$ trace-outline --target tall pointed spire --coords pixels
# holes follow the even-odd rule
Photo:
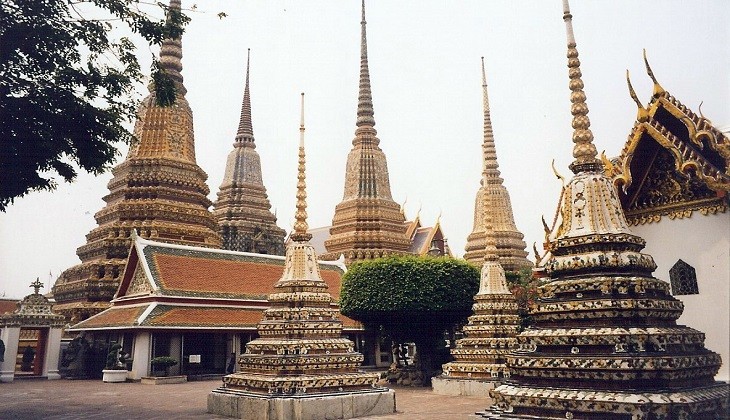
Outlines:
[[[269,418],[268,413],[305,413],[304,418],[315,418],[311,413],[321,412],[324,404],[349,408],[338,411],[327,410],[338,418],[349,418],[367,415],[392,413],[394,405],[394,394],[391,390],[377,387],[378,374],[361,372],[359,368],[364,359],[363,355],[354,351],[354,343],[342,335],[342,322],[321,273],[315,250],[310,242],[311,236],[307,231],[304,136],[304,94],[302,93],[295,222],[292,241],[288,243],[282,276],[274,286],[276,291],[268,296],[269,305],[257,327],[259,337],[246,344],[246,351],[238,359],[239,372],[223,377],[223,386],[213,391],[209,398],[208,411],[230,417],[241,417],[243,412],[237,407],[255,407],[264,414],[255,418]],[[389,407],[371,403],[375,399],[389,402]]]
[[[248,49],[244,92],[239,122],[232,151],[228,155],[224,177],[218,193],[218,198],[214,204],[214,213],[220,226],[224,249],[239,251],[280,255],[284,255],[284,241],[285,231],[276,225],[277,218],[271,211],[271,205],[263,182],[260,157],[256,149],[252,126],[250,90],[249,86],[250,74],[250,49]]]
[[[355,136],[352,141],[353,147],[348,155],[346,169],[343,201],[336,206],[329,238],[325,242],[326,253],[322,259],[334,260],[344,253],[347,264],[354,260],[377,258],[393,254],[402,254],[407,252],[411,242],[406,236],[405,220],[398,204],[394,202],[391,193],[386,157],[379,147],[380,140],[376,136],[368,63],[365,12],[365,4],[362,0],[361,34],[360,41],[361,46],[360,77]]]
[[[218,248],[221,244],[217,223],[210,211],[209,188],[206,184],[207,174],[196,164],[193,113],[186,98],[182,74],[182,44],[179,38],[163,40],[160,53],[160,70],[170,77],[175,85],[175,106],[159,106],[154,86],[150,85],[150,93],[140,104],[134,126],[134,139],[130,146],[126,159],[112,170],[113,177],[108,185],[109,193],[103,197],[106,205],[94,215],[98,225],[86,235],[87,242],[76,250],[81,263],[64,271],[56,281],[53,291],[57,303],[56,310],[76,322],[105,309],[119,285],[132,241],[131,233],[136,229],[141,237],[177,244]],[[168,20],[181,13],[180,0],[171,0],[168,10]]]
[[[300,136],[298,160],[298,168],[297,197],[295,217],[294,232],[291,236],[292,240],[305,242],[310,240],[312,236],[308,231],[307,215],[306,210],[307,205],[306,200],[306,178],[305,167],[306,161],[305,157],[304,140],[305,127],[304,126],[304,93],[301,93],[301,103]]]
[[[368,62],[367,49],[366,24],[365,13],[365,0],[362,0],[361,11],[362,16],[361,23],[361,52],[360,75],[357,114],[357,119],[356,123],[357,127],[366,127],[373,128],[375,123],[370,82]],[[375,135],[375,130],[373,129],[373,135]]]
[[[484,57],[481,60],[483,104],[483,139],[482,148],[483,154],[481,186],[475,199],[474,226],[472,233],[468,236],[464,258],[475,265],[480,265],[484,263],[486,241],[490,240],[500,244],[499,248],[495,247],[495,251],[506,270],[513,271],[532,266],[527,257],[526,247],[522,233],[517,230],[514,220],[509,194],[503,183],[499,169],[490,112]],[[487,218],[487,212],[492,224],[491,233],[487,233],[485,222]]]
[[[683,304],[670,294],[668,283],[651,276],[656,267],[652,256],[641,252],[646,242],[630,231],[614,183],[605,173],[592,142],[579,66],[567,0],[563,0],[568,46],[569,71],[574,133],[574,161],[571,165],[574,175],[561,193],[560,222],[548,238],[549,257],[544,268],[550,278],[538,288],[534,307],[530,311],[534,324],[516,337],[521,347],[507,356],[507,366],[511,373],[511,380],[490,393],[495,402],[488,419],[573,419],[724,418],[728,408],[728,386],[713,380],[721,364],[720,356],[704,347],[704,334],[676,322],[683,310]]]
[[[182,69],[182,43],[181,38],[168,38],[164,39],[161,45],[160,58],[160,67],[175,83],[177,91],[180,95],[184,96],[187,91],[183,84],[183,77],[181,73]],[[170,0],[167,17],[168,21],[172,19],[175,14],[181,15],[181,0]]]
[[[250,57],[250,47],[247,51],[247,61],[245,83],[244,94],[239,123],[234,145],[236,147],[247,147],[256,148],[255,144],[252,125],[251,108],[249,85]]]
[[[483,151],[483,174],[482,185],[489,183],[494,184],[502,184],[503,180],[500,176],[498,165],[492,125],[491,119],[485,68],[484,57],[481,57],[482,82],[483,96],[483,129],[484,139],[482,147]]]
[[[571,112],[573,119],[572,125],[574,129],[572,138],[574,143],[573,155],[575,159],[570,166],[571,170],[576,173],[586,170],[594,170],[602,165],[597,157],[598,153],[593,142],[593,134],[590,129],[590,121],[588,115],[589,110],[586,101],[586,95],[583,90],[584,84],[581,78],[580,62],[572,27],[572,17],[569,7],[568,0],[563,0],[563,17],[566,27],[568,50],[567,56],[568,62],[572,107]]]

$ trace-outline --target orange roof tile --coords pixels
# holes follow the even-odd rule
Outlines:
[[[267,295],[274,292],[274,285],[281,277],[284,270],[283,261],[259,259],[258,261],[244,260],[229,260],[221,258],[207,258],[195,256],[172,255],[158,252],[152,254],[153,276],[163,290],[163,294],[192,294],[197,296],[212,295],[219,297],[242,297],[266,299]],[[322,269],[321,273],[334,300],[339,300],[341,281],[340,271],[335,269]]]
[[[73,326],[71,329],[85,329],[107,327],[112,327],[129,326],[133,325],[147,307],[148,306],[140,306],[136,307],[113,307],[106,310],[95,316],[81,322]]]
[[[143,326],[150,326],[159,327],[163,326],[178,327],[244,327],[255,328],[258,323],[262,318],[263,310],[236,308],[202,307],[177,307],[162,305],[153,310],[148,319],[143,322]]]
[[[11,313],[15,311],[17,307],[17,302],[18,304],[19,300],[11,299],[0,299],[0,314],[7,313]]]

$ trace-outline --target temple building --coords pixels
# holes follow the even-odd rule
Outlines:
[[[405,219],[398,204],[392,199],[386,156],[379,146],[380,141],[376,136],[374,115],[368,64],[365,15],[365,5],[362,1],[360,78],[355,137],[352,142],[353,146],[347,157],[343,200],[336,206],[329,237],[324,242],[327,252],[320,257],[326,260],[336,260],[343,254],[346,263],[361,260],[408,253],[409,241],[405,234]]]
[[[651,256],[641,252],[646,242],[631,231],[614,183],[605,173],[604,163],[598,159],[588,116],[588,111],[568,1],[563,0],[568,45],[568,61],[573,121],[574,160],[569,167],[575,175],[565,186],[560,199],[559,220],[548,236],[547,282],[538,288],[538,297],[531,313],[535,324],[517,336],[519,348],[507,356],[507,366],[511,374],[510,381],[490,392],[495,402],[486,417],[504,419],[712,419],[727,418],[730,390],[727,383],[715,382],[714,377],[721,364],[721,356],[705,348],[703,332],[676,323],[683,310],[682,302],[671,296],[668,283],[651,276],[657,265]]]
[[[332,297],[327,284],[322,278],[314,249],[309,242],[311,236],[307,231],[304,131],[303,94],[302,94],[296,212],[294,230],[287,248],[285,266],[281,277],[274,286],[275,291],[268,296],[270,307],[264,311],[263,318],[257,326],[259,337],[246,345],[246,351],[238,359],[239,372],[224,376],[222,386],[214,390],[208,397],[208,412],[231,417],[251,419],[295,419],[352,418],[366,415],[391,414],[395,411],[395,393],[391,390],[377,387],[378,374],[359,371],[364,356],[355,351],[355,343],[342,336],[342,323],[339,319],[337,310],[331,306]]]
[[[405,230],[405,236],[410,243],[406,254],[418,255],[447,256],[452,257],[453,255],[448,243],[448,239],[443,230],[439,217],[432,226],[424,225],[423,224],[419,213],[415,218],[404,222]],[[308,231],[312,236],[311,243],[317,253],[326,253],[325,243],[330,237],[330,232],[331,226],[313,228]]]
[[[484,62],[482,56],[483,122],[482,165],[482,177],[475,201],[473,231],[468,235],[465,250],[464,259],[476,265],[483,265],[486,248],[485,212],[491,213],[498,255],[503,268],[508,271],[518,271],[524,268],[529,268],[533,266],[527,258],[526,246],[523,235],[517,228],[514,220],[509,193],[503,183],[499,169],[491,118]]]
[[[716,379],[730,381],[730,318],[727,313],[730,294],[730,215],[728,211],[728,193],[730,189],[730,139],[703,116],[695,113],[664,89],[658,82],[646,61],[647,70],[654,83],[654,91],[646,106],[640,102],[629,81],[629,93],[638,106],[637,119],[618,158],[606,162],[607,171],[619,188],[619,198],[632,230],[647,240],[647,247],[658,266],[657,271],[670,280],[672,294],[681,300],[685,309],[678,321],[705,333],[707,347],[720,353],[724,362]]]
[[[129,368],[128,378],[137,380],[152,373],[151,359],[160,356],[171,356],[180,362],[169,373],[192,377],[212,374],[223,375],[231,353],[242,353],[247,343],[258,336],[256,328],[264,310],[269,307],[267,296],[275,292],[274,286],[285,266],[285,257],[188,246],[158,242],[134,236],[124,276],[110,308],[70,328],[70,332],[85,332],[85,339],[91,342],[118,342],[133,361]],[[345,267],[337,262],[320,262],[319,268],[322,279],[328,286],[332,296],[331,307],[337,312],[341,280]],[[352,340],[357,350],[365,339],[362,325],[341,315],[343,333]]]
[[[510,377],[506,364],[507,353],[516,347],[516,336],[520,327],[520,320],[517,301],[508,288],[505,272],[499,261],[491,216],[491,212],[484,212],[485,219],[486,243],[484,261],[481,271],[479,292],[474,297],[473,313],[468,320],[468,324],[462,328],[465,337],[456,341],[456,346],[449,351],[454,360],[443,365],[443,375],[432,379],[434,393],[450,395],[472,395],[487,396],[490,389],[494,389],[501,381]]]
[[[214,207],[213,213],[219,225],[223,249],[264,254],[284,255],[284,243],[285,231],[276,225],[277,218],[271,211],[271,207],[262,178],[261,161],[256,149],[252,126],[249,78],[250,50],[249,51],[242,108],[237,132],[232,150],[228,156],[223,180]]]
[[[132,240],[131,233],[135,228],[143,237],[166,242],[207,247],[221,247],[217,223],[208,209],[212,203],[207,197],[209,189],[206,183],[207,175],[196,163],[192,111],[185,97],[186,91],[181,73],[182,44],[180,38],[164,40],[161,48],[160,67],[174,82],[176,92],[174,105],[159,106],[154,86],[150,85],[150,93],[141,103],[134,129],[134,139],[125,160],[112,170],[113,178],[108,184],[109,194],[103,198],[107,205],[94,215],[98,226],[86,235],[87,242],[76,250],[81,263],[64,271],[57,280],[52,290],[56,302],[55,309],[73,323],[82,320],[107,308],[119,285]],[[169,13],[180,13],[180,0],[171,0]]]
[[[34,289],[34,293],[28,295],[19,301],[0,299],[0,382],[12,382],[15,378],[60,379],[58,367],[61,343],[62,328],[64,324],[64,317],[54,312],[52,302],[38,291],[44,286],[37,278],[30,286]]]

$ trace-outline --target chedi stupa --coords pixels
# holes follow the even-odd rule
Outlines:
[[[515,347],[517,342],[516,338],[520,325],[517,301],[508,288],[505,273],[497,254],[496,237],[493,229],[492,212],[486,211],[484,224],[486,243],[484,261],[481,269],[480,288],[474,298],[473,315],[468,318],[468,324],[462,328],[465,337],[456,341],[456,347],[450,350],[454,361],[444,364],[442,375],[432,379],[434,393],[449,395],[475,395],[486,396],[489,390],[500,384],[501,380],[511,377],[505,364],[507,353]],[[487,196],[486,204],[490,205],[490,196]]]
[[[651,273],[656,267],[652,257],[641,252],[646,242],[630,231],[614,185],[606,175],[594,145],[578,57],[567,0],[563,0],[568,42],[568,59],[573,121],[574,162],[570,166],[574,175],[563,191],[560,204],[560,220],[549,236],[547,247],[550,254],[545,267],[549,278],[547,283],[539,288],[539,297],[532,313],[535,324],[517,336],[519,348],[507,357],[507,365],[511,373],[510,381],[490,392],[495,402],[485,417],[503,419],[591,419],[614,420],[663,419],[720,419],[728,417],[728,385],[713,380],[721,364],[720,355],[704,348],[704,333],[676,323],[683,310],[683,304],[670,294],[668,283],[653,277]]]
[[[342,324],[338,317],[338,310],[331,305],[332,298],[320,273],[316,255],[307,229],[303,105],[304,97],[302,93],[302,118],[300,134],[297,198],[294,231],[287,247],[284,273],[275,286],[277,292],[268,296],[270,305],[257,327],[259,338],[247,343],[245,353],[238,358],[239,372],[223,377],[223,386],[212,391],[208,398],[208,412],[238,418],[271,420],[345,418],[394,413],[395,409],[395,395],[392,390],[377,387],[378,374],[358,371],[364,356],[354,351],[354,343],[342,335]]]

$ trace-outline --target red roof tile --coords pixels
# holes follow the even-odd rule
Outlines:
[[[18,304],[19,300],[11,299],[0,299],[0,314],[7,313],[11,313],[15,311],[17,307],[17,302]]]
[[[263,310],[252,309],[234,308],[200,307],[183,307],[161,306],[151,312],[153,313],[143,323],[144,326],[163,327],[161,326],[176,327],[230,327],[255,328],[257,324],[262,318]]]
[[[274,292],[274,285],[282,276],[284,269],[283,262],[280,264],[263,261],[229,260],[218,258],[205,258],[193,256],[172,255],[160,253],[154,253],[151,257],[157,272],[153,274],[166,295],[187,292],[196,295],[216,295],[220,297],[243,297],[265,299],[267,295]],[[338,270],[330,269],[322,269],[321,273],[324,280],[329,286],[329,291],[335,301],[339,299],[341,280],[341,275]]]
[[[73,326],[72,329],[76,329],[78,328],[85,329],[107,327],[132,326],[148,306],[139,306],[137,307],[113,307],[106,310],[97,315],[92,317]]]

